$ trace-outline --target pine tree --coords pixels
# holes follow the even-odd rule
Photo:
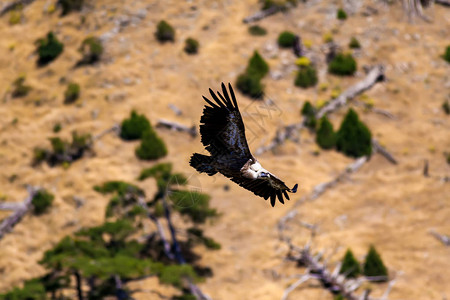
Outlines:
[[[319,129],[317,130],[316,141],[319,146],[323,149],[331,149],[335,147],[336,143],[336,133],[334,132],[332,123],[330,122],[326,116],[323,116],[320,121]]]
[[[379,254],[373,245],[371,245],[368,252],[363,265],[363,274],[368,277],[382,277],[380,278],[372,281],[379,282],[384,282],[388,280],[388,272]]]
[[[143,132],[142,136],[142,140],[140,145],[135,151],[137,157],[144,160],[154,160],[158,159],[167,155],[167,150],[166,146],[164,142],[161,138],[157,136],[156,132],[152,129],[148,129]]]
[[[361,272],[361,268],[358,261],[357,260],[350,249],[347,249],[347,250],[342,260],[342,265],[340,270],[340,274],[344,274],[346,277],[351,278],[356,278]]]
[[[353,109],[349,109],[337,133],[336,142],[337,150],[343,152],[345,155],[353,157],[360,157],[366,155],[370,155],[372,150],[371,145],[371,132],[364,123],[360,122],[357,113]]]

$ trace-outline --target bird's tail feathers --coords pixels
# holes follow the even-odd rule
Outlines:
[[[217,171],[211,164],[213,160],[211,156],[201,155],[203,154],[194,153],[191,157],[190,161],[190,165],[194,168],[199,172],[207,173],[210,177],[211,176],[217,173]]]

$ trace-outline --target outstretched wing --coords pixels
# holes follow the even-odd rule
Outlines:
[[[210,153],[215,156],[225,152],[225,154],[249,159],[251,155],[245,135],[245,128],[238,107],[234,92],[230,83],[229,85],[230,97],[224,84],[222,83],[222,89],[223,95],[218,91],[217,95],[210,89],[209,89],[213,102],[203,96],[204,100],[210,105],[205,105],[201,119],[200,131],[201,135],[201,142]]]
[[[272,208],[275,204],[277,198],[284,205],[284,200],[283,195],[288,200],[290,200],[289,196],[287,192],[296,193],[298,185],[297,184],[291,189],[286,186],[284,182],[272,174],[270,174],[270,180],[258,179],[250,179],[242,176],[238,177],[233,177],[230,179],[242,187],[254,193],[255,195],[263,197],[266,201],[269,197]]]

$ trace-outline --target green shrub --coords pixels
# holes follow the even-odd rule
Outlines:
[[[262,57],[259,53],[259,52],[255,50],[252,56],[249,61],[246,71],[247,74],[259,77],[259,78],[263,78],[269,71],[269,67],[267,63]]]
[[[289,31],[285,31],[281,33],[280,34],[278,38],[278,44],[280,47],[287,48],[293,47],[295,40],[295,34]]]
[[[218,215],[216,210],[209,207],[210,196],[206,194],[200,193],[195,191],[175,190],[170,193],[170,199],[174,204],[174,208],[184,215],[190,218],[192,222],[197,223],[203,223],[209,218],[214,217]]]
[[[75,101],[79,98],[80,92],[80,88],[79,84],[75,83],[69,83],[66,90],[64,94],[64,103],[67,104],[73,103]]]
[[[53,127],[53,132],[56,133],[60,132],[62,128],[61,124],[60,123],[56,123]]]
[[[133,140],[140,139],[145,131],[151,129],[151,125],[148,119],[143,115],[138,115],[136,111],[132,111],[129,119],[124,119],[121,125],[120,137],[125,140]]]
[[[317,72],[314,66],[310,65],[306,65],[308,66],[300,66],[297,75],[295,79],[295,85],[302,88],[306,88],[311,87],[316,85],[318,81]]]
[[[331,149],[335,147],[336,143],[336,133],[334,132],[332,123],[330,122],[326,116],[323,116],[320,121],[320,123],[319,127],[317,131],[316,140],[317,144],[323,149]]]
[[[351,54],[346,54],[338,53],[330,62],[328,68],[329,73],[337,75],[353,75],[355,72],[357,68],[357,64],[355,60]]]
[[[450,115],[450,104],[448,100],[447,100],[443,102],[442,107],[442,108],[447,115]]]
[[[363,265],[363,274],[368,277],[384,277],[373,281],[378,282],[384,282],[388,280],[388,272],[379,254],[373,245],[371,245],[369,249],[369,251],[365,259],[365,261]]]
[[[46,38],[37,40],[37,44],[38,46],[37,50],[39,57],[38,61],[38,65],[42,66],[47,64],[54,60],[63,52],[64,46],[56,37],[53,32],[49,32]]]
[[[200,280],[192,267],[192,266],[184,264],[185,265],[171,265],[163,267],[159,276],[160,282],[164,284],[169,284],[176,287],[181,288],[183,287],[183,281],[185,277],[191,278],[194,282]]]
[[[264,28],[258,25],[253,25],[249,27],[248,26],[248,31],[251,35],[256,36],[262,36],[267,34],[267,30]]]
[[[316,120],[315,113],[316,115],[316,110],[312,104],[308,101],[306,101],[303,106],[301,110],[301,115],[303,115],[305,119],[305,126],[313,130],[317,129],[316,128]]]
[[[240,75],[239,74],[236,84],[237,88],[244,94],[257,99],[262,98],[264,91],[264,87],[260,81],[262,80],[257,76],[253,75],[246,74],[248,73],[244,73]]]
[[[157,28],[155,35],[158,40],[163,43],[168,41],[172,41],[172,43],[175,39],[175,31],[173,27],[168,23],[163,20],[158,23]]]
[[[22,12],[19,10],[12,10],[10,13],[9,19],[9,23],[10,25],[14,25],[19,24],[22,20]]]
[[[337,11],[337,19],[341,20],[345,20],[347,19],[347,15],[345,11],[341,8],[340,7]]]
[[[22,76],[19,76],[13,83],[13,89],[11,95],[14,98],[24,97],[33,89],[29,86],[24,84],[26,78],[23,74]]]
[[[339,295],[334,296],[333,300],[345,300],[345,297],[341,294],[337,294]]]
[[[185,44],[184,51],[189,54],[194,54],[198,53],[199,43],[198,41],[192,38],[188,38],[185,40]]]
[[[443,55],[443,59],[447,61],[449,64],[450,62],[450,45],[448,46],[447,47],[445,53]]]
[[[349,109],[337,133],[336,142],[337,150],[343,152],[345,155],[353,157],[360,157],[366,155],[370,155],[372,150],[371,141],[371,132],[364,123],[360,122],[357,113],[353,109]]]
[[[354,37],[352,37],[349,43],[349,47],[353,49],[357,49],[361,48],[361,46],[358,40]]]
[[[84,2],[84,0],[58,0],[57,4],[61,6],[62,10],[62,11],[61,15],[64,16],[72,12],[73,11],[79,11],[82,9]]]
[[[357,260],[350,249],[347,249],[347,250],[342,260],[342,264],[340,270],[340,274],[344,274],[347,278],[355,278],[359,275],[361,274],[361,268],[358,261]]]
[[[262,85],[261,80],[269,71],[269,67],[268,65],[259,53],[255,50],[252,56],[249,60],[245,73],[241,74],[238,76],[236,85],[239,90],[244,94],[248,95],[254,98],[262,98],[264,86]]]
[[[19,288],[15,287],[9,292],[4,294],[0,294],[0,299],[3,300],[47,300],[46,292],[44,286],[39,279],[34,279],[25,281],[23,288]]]
[[[81,59],[78,63],[78,65],[88,64],[92,64],[99,61],[104,51],[104,49],[100,39],[96,37],[91,36],[84,39],[79,49],[78,50],[82,55]]]
[[[142,136],[142,140],[140,145],[135,151],[136,156],[141,159],[146,160],[154,160],[158,159],[167,155],[167,149],[164,142],[161,138],[157,136],[156,132],[152,129],[148,129],[143,132]]]
[[[39,215],[45,213],[53,203],[54,197],[53,195],[44,189],[40,189],[34,196],[32,200],[33,210],[34,214]]]

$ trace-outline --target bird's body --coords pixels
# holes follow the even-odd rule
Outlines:
[[[229,178],[241,186],[266,199],[270,197],[272,206],[274,206],[277,197],[281,203],[284,203],[283,195],[289,200],[287,192],[291,192],[295,193],[297,189],[297,183],[291,190],[278,178],[263,168],[250,152],[245,135],[245,129],[231,84],[229,87],[231,99],[224,84],[222,82],[222,88],[223,96],[219,91],[216,95],[210,88],[210,93],[215,102],[213,102],[204,97],[203,98],[210,106],[205,105],[201,122],[200,131],[202,143],[210,154],[210,156],[194,153],[191,158],[190,165],[200,172],[204,172],[211,176],[218,172]]]

